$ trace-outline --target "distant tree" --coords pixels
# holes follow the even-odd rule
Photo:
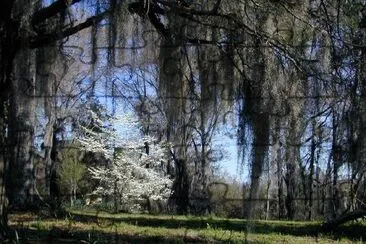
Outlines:
[[[138,134],[136,126],[129,118],[125,117],[120,119],[115,119],[110,126],[100,127],[98,132],[85,126],[80,129],[85,132],[83,136],[77,139],[87,151],[102,153],[106,158],[110,160],[111,164],[106,167],[90,167],[89,170],[93,179],[98,180],[99,184],[93,193],[99,195],[109,197],[113,197],[114,203],[115,211],[123,210],[128,211],[133,211],[141,208],[138,202],[146,199],[157,200],[167,199],[170,195],[172,182],[166,174],[165,170],[167,162],[167,150],[163,143],[156,143],[154,138],[150,137],[143,137]],[[135,132],[131,132],[135,127]]]
[[[79,187],[80,183],[84,176],[87,170],[87,167],[81,163],[81,156],[80,152],[76,149],[67,149],[62,152],[61,158],[62,162],[60,166],[59,174],[61,186],[67,189],[70,199],[70,205],[73,206],[76,199],[76,194]]]

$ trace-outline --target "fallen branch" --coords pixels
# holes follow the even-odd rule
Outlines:
[[[362,209],[364,210],[360,210],[348,213],[341,216],[337,218],[324,223],[322,226],[322,230],[325,231],[329,231],[347,222],[355,220],[366,217],[366,210]]]

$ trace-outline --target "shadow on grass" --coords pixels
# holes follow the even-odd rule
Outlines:
[[[59,243],[63,244],[70,243],[83,243],[90,244],[99,243],[97,244],[106,243],[122,243],[126,244],[143,243],[217,243],[217,241],[211,240],[206,240],[199,237],[189,237],[191,236],[176,237],[154,236],[153,237],[140,234],[136,235],[118,234],[117,232],[113,233],[107,233],[100,231],[96,230],[90,231],[74,231],[62,230],[57,228],[53,228],[50,230],[32,230],[28,228],[16,228],[20,238],[20,243],[39,244],[53,243],[51,244]],[[243,240],[243,241],[239,243],[264,243],[262,242],[257,242],[247,241]],[[231,241],[229,240],[226,242],[231,243]]]
[[[107,217],[95,215],[72,214],[73,219],[77,221],[91,221],[102,225],[107,223],[110,225],[121,223],[126,223],[132,225],[146,227],[159,227],[175,229],[177,228],[196,229],[196,230],[210,228],[232,231],[247,232],[261,234],[280,234],[296,236],[309,236],[318,237],[319,235],[326,236],[332,239],[337,240],[341,238],[347,238],[351,240],[366,240],[366,226],[361,224],[352,224],[340,226],[335,229],[326,232],[322,230],[321,223],[310,222],[268,221],[252,221],[238,220],[191,217],[179,219],[181,218],[162,218],[151,216],[135,216]]]
[[[328,232],[321,232],[321,223],[309,222],[267,221],[249,221],[234,219],[224,219],[176,216],[171,217],[167,216],[135,215],[111,215],[103,216],[90,213],[86,214],[82,213],[78,214],[73,213],[68,220],[61,220],[49,219],[52,224],[51,230],[44,227],[42,221],[47,222],[48,217],[40,218],[36,216],[20,215],[14,215],[12,227],[17,231],[22,243],[114,243],[209,243],[214,242],[216,238],[212,239],[206,239],[205,235],[189,234],[201,230],[210,229],[236,232],[268,235],[268,237],[277,234],[304,237],[312,237],[321,240],[325,237],[330,239],[337,240],[345,238],[354,241],[366,240],[366,226],[361,224],[349,224],[341,226]],[[152,236],[144,232],[145,230],[119,233],[116,229],[125,228],[123,222],[128,229],[130,225],[144,227],[175,229],[183,229],[185,234],[171,234],[167,237],[164,229]],[[73,228],[79,223],[88,226],[85,230]],[[244,240],[239,243],[251,243]],[[234,242],[229,239],[225,242]],[[253,243],[261,243],[257,241]]]

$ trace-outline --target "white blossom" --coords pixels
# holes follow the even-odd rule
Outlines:
[[[138,128],[135,122],[128,117],[121,117],[112,121],[112,126],[99,127],[97,132],[92,129],[80,126],[82,132],[77,140],[87,151],[99,153],[103,154],[105,158],[109,159],[111,163],[109,166],[91,167],[88,169],[94,179],[99,180],[99,186],[92,192],[99,195],[117,197],[124,208],[128,207],[130,209],[137,206],[132,204],[138,200],[149,198],[153,200],[166,199],[170,196],[172,181],[165,173],[168,157],[166,146],[162,142],[157,142],[155,138],[139,135]],[[133,137],[130,133],[134,130]],[[145,151],[148,145],[148,153]]]

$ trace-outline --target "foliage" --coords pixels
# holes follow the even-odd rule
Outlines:
[[[61,164],[59,172],[60,182],[62,187],[66,188],[68,193],[70,196],[71,206],[76,199],[76,193],[78,189],[79,185],[85,174],[87,170],[87,167],[81,163],[81,155],[79,151],[75,148],[64,149],[61,155]]]
[[[84,136],[77,139],[86,151],[102,153],[110,162],[109,166],[91,167],[89,168],[92,178],[99,181],[98,187],[94,190],[93,194],[111,198],[115,201],[115,210],[118,211],[121,205],[123,210],[130,211],[139,209],[140,205],[138,201],[149,199],[154,200],[162,200],[166,199],[170,196],[171,192],[170,188],[172,183],[166,174],[165,169],[168,158],[166,146],[160,142],[156,142],[155,138],[138,135],[136,125],[126,116],[118,119],[116,117],[109,126],[101,127],[99,132],[80,126]],[[127,136],[128,133],[133,133]]]

